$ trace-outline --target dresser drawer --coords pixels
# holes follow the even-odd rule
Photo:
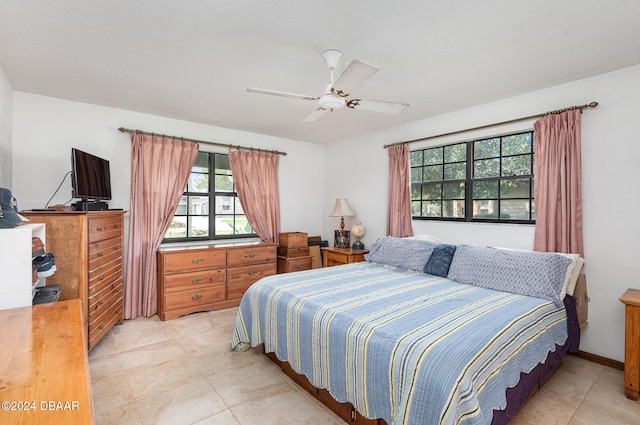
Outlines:
[[[89,322],[93,321],[107,310],[109,306],[113,305],[117,300],[123,296],[123,280],[120,279],[112,285],[104,288],[100,291],[88,297],[89,309]]]
[[[229,266],[244,265],[254,263],[273,262],[276,258],[276,246],[248,246],[248,247],[236,249],[229,249],[227,253],[227,265]]]
[[[165,306],[166,310],[172,310],[184,308],[189,308],[197,306],[223,301],[225,300],[225,285],[219,285],[215,286],[191,290],[173,293],[164,295],[165,299]]]
[[[121,238],[114,238],[90,244],[88,248],[89,254],[89,270],[95,269],[97,267],[113,260],[120,260],[123,254]]]
[[[114,216],[100,217],[90,217],[88,221],[88,240],[90,244],[104,240],[115,238],[122,238],[122,220],[121,215],[112,215]]]
[[[210,249],[212,250],[189,250],[172,253],[163,253],[160,255],[164,273],[168,273],[184,271],[189,271],[220,267],[226,266],[226,250]]]
[[[92,323],[89,323],[88,328],[88,338],[89,346],[92,347],[117,323],[123,319],[123,312],[124,308],[123,299],[120,299],[101,316],[97,320]]]
[[[122,262],[120,260],[109,262],[89,271],[89,294],[94,293],[100,290],[100,288],[122,277],[123,273],[123,267]]]
[[[167,293],[185,290],[188,289],[194,289],[199,286],[208,285],[224,285],[226,280],[226,269],[210,269],[212,270],[207,270],[166,275],[163,277],[159,277],[164,279],[164,288]]]
[[[312,256],[306,256],[304,257],[295,257],[291,258],[285,257],[278,257],[277,264],[277,273],[286,273],[298,271],[309,270],[312,268]]]
[[[227,270],[227,284],[229,285],[241,283],[252,283],[263,277],[276,274],[276,263],[267,263],[265,264],[258,264],[246,266],[229,268]]]

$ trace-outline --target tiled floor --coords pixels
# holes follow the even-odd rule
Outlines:
[[[183,425],[230,425],[339,424],[344,423],[289,379],[269,360],[255,349],[243,354],[229,351],[230,339],[237,308],[221,311],[195,314],[163,323],[156,317],[131,320],[113,329],[89,354],[93,399],[97,425],[160,424]],[[568,355],[561,368],[519,413],[511,424],[568,424],[572,425],[595,424],[640,424],[640,401],[634,402],[624,398],[623,372]]]

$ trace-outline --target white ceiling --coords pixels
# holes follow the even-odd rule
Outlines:
[[[212,125],[318,143],[332,142],[621,68],[640,63],[640,0],[541,0],[535,1],[493,0],[489,1],[457,0],[388,1],[210,0],[1,0],[0,5],[0,62],[14,90],[153,114]],[[399,115],[341,109],[314,123],[301,123],[317,105],[312,101],[246,93],[247,86],[319,96],[330,79],[321,53],[328,48],[344,52],[336,76],[356,57],[381,69],[353,93],[354,97],[410,103],[409,108]],[[579,102],[593,100],[588,92]]]

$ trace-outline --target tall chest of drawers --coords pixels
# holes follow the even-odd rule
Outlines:
[[[169,320],[191,313],[226,308],[239,305],[241,298],[249,286],[261,278],[276,273],[276,250],[277,244],[264,242],[255,243],[219,244],[214,243],[206,246],[180,247],[161,247],[158,252],[158,314],[161,320]]]
[[[45,223],[47,227],[47,250],[55,255],[56,273],[47,278],[47,284],[61,284],[60,301],[78,298],[82,301],[83,321],[87,337],[88,350],[92,349],[116,323],[122,323],[124,318],[124,242],[123,237],[124,211],[66,212],[22,212],[30,221]]]

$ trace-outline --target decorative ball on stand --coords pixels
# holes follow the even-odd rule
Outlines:
[[[357,223],[352,227],[351,232],[357,239],[356,240],[352,245],[352,249],[357,250],[365,250],[364,243],[359,239],[364,236],[365,232],[365,228],[361,223]]]

